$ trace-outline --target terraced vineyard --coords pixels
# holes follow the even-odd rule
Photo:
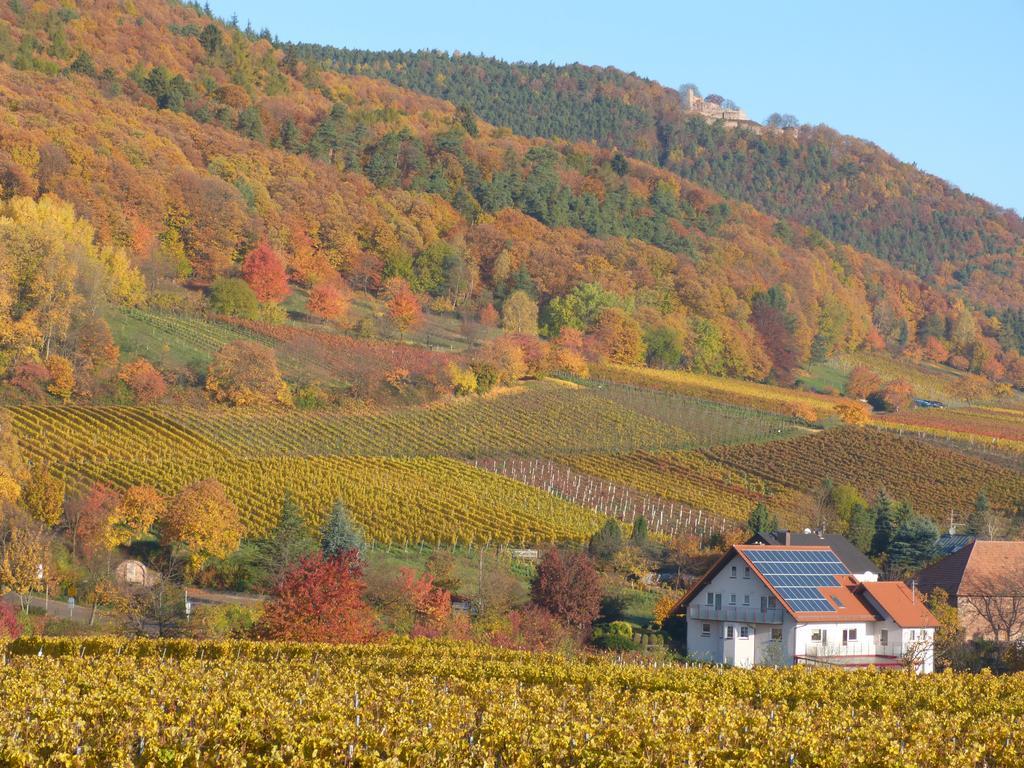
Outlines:
[[[972,457],[934,444],[870,427],[850,427],[759,445],[725,446],[706,450],[706,455],[737,470],[803,491],[814,491],[825,477],[839,483],[851,483],[869,496],[883,489],[892,497],[910,502],[916,510],[943,524],[947,523],[951,512],[959,519],[964,519],[979,493],[984,490],[995,510],[1008,515],[1024,500],[1024,474],[982,459]]]

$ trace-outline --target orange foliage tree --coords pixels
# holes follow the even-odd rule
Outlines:
[[[226,345],[218,351],[208,369],[205,387],[213,396],[216,401],[239,406],[276,403],[291,404],[290,392],[280,373],[273,350],[252,341],[236,341]]]
[[[388,278],[385,287],[385,294],[387,302],[387,312],[389,317],[401,334],[419,325],[423,319],[421,302],[405,280],[399,277]]]
[[[261,242],[245,256],[242,268],[242,275],[260,301],[265,302],[277,303],[284,299],[290,292],[284,263],[280,255],[265,242]]]
[[[308,311],[314,317],[336,323],[342,323],[345,319],[349,310],[350,298],[349,293],[333,283],[321,282],[314,286],[309,292],[308,305]]]
[[[147,360],[139,358],[122,367],[118,375],[118,379],[126,384],[135,397],[136,401],[142,404],[150,404],[158,401],[166,395],[167,389],[167,384],[160,372]]]

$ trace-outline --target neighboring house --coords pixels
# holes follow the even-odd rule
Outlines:
[[[693,658],[737,666],[819,664],[852,668],[870,666],[902,666],[911,662],[919,672],[933,672],[934,629],[939,625],[922,601],[921,596],[901,582],[859,581],[829,546],[781,546],[748,544],[732,546],[683,598],[673,612],[685,612],[688,654]]]
[[[951,532],[941,535],[938,539],[935,546],[935,551],[937,556],[945,556],[959,551],[973,542],[976,537],[966,534],[958,534]]]
[[[1024,638],[1024,541],[998,541],[976,540],[959,550],[923,569],[916,578],[919,589],[927,594],[940,587],[948,594],[950,604],[957,608],[959,620],[967,638],[1006,641]]]
[[[778,546],[828,546],[851,573],[860,581],[878,581],[878,566],[852,542],[839,534],[822,534],[806,528],[804,532],[778,531],[770,533],[755,534],[745,543],[752,544],[759,543]]]

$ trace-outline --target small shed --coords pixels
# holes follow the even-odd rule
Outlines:
[[[152,586],[159,583],[161,577],[158,572],[148,567],[143,563],[134,559],[126,559],[118,564],[115,569],[115,578],[118,583],[130,586]]]

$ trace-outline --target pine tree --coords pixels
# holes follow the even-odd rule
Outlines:
[[[602,528],[592,535],[589,541],[588,548],[591,555],[598,559],[609,560],[622,548],[623,544],[621,527],[617,521],[609,518]]]
[[[867,553],[871,551],[872,545],[876,530],[876,512],[873,507],[869,507],[862,503],[858,503],[853,506],[850,515],[850,520],[848,530],[848,537],[862,552]]]
[[[776,516],[770,512],[766,504],[760,501],[751,512],[747,523],[747,527],[750,532],[754,534],[761,534],[773,532],[779,528],[779,524]]]
[[[978,496],[975,502],[974,508],[968,519],[965,532],[969,535],[979,538],[985,537],[989,535],[991,519],[991,507],[986,495],[983,490]]]
[[[330,516],[322,531],[320,547],[325,557],[331,558],[350,550],[356,550],[361,556],[365,548],[365,541],[361,533],[351,521],[344,503],[339,499],[334,505]]]
[[[902,573],[914,571],[926,564],[934,557],[938,531],[935,525],[925,518],[911,514],[896,529],[888,549],[890,566]]]
[[[873,508],[875,515],[875,532],[871,547],[871,554],[877,557],[887,552],[896,532],[902,523],[911,516],[911,509],[904,503],[896,503],[883,491],[879,495]]]
[[[641,516],[634,522],[631,534],[631,542],[635,545],[642,546],[647,542],[648,536],[648,525],[645,518]]]
[[[301,515],[301,512],[291,492],[286,490],[283,501],[281,514],[278,522],[268,538],[265,548],[265,557],[269,571],[276,576],[301,559],[313,553],[317,548],[316,543]]]

